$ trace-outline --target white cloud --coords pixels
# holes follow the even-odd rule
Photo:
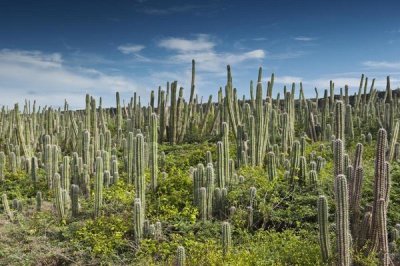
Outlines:
[[[294,37],[294,40],[307,42],[315,40],[316,38],[304,36],[297,36],[299,37]]]
[[[9,105],[21,101],[25,98],[36,99],[42,105],[51,105],[56,106],[63,105],[63,100],[66,98],[72,108],[84,107],[84,94],[89,93],[98,96],[103,96],[105,105],[114,104],[114,91],[129,92],[136,90],[136,84],[131,80],[122,76],[107,75],[98,70],[85,68],[76,68],[72,69],[63,63],[61,54],[51,54],[35,51],[8,50],[4,49],[0,51],[0,91],[2,96],[0,100],[0,104]]]
[[[143,45],[131,44],[128,44],[119,46],[118,47],[117,49],[124,54],[134,54],[139,52],[145,48],[145,46]]]
[[[210,36],[205,34],[201,34],[195,39],[176,38],[174,37],[166,38],[160,41],[159,46],[170,50],[174,50],[178,52],[187,53],[185,52],[204,51],[208,51],[213,49],[216,44],[210,40]]]
[[[196,39],[175,38],[173,37],[167,38],[160,41],[159,46],[165,48],[174,52],[166,60],[168,63],[183,64],[187,65],[193,58],[196,62],[196,69],[201,72],[206,72],[221,75],[226,72],[226,65],[230,64],[233,65],[241,63],[250,60],[260,60],[264,58],[266,54],[264,50],[260,49],[251,50],[246,52],[217,52],[215,48],[217,44],[213,41],[212,41],[209,35],[203,34],[199,34]]]
[[[395,69],[400,69],[400,61],[388,62],[390,61],[366,61],[362,63],[365,66],[369,68],[374,68]]]

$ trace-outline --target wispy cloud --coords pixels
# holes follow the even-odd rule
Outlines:
[[[134,54],[139,52],[143,50],[145,47],[144,45],[132,44],[128,44],[124,45],[119,45],[117,49],[124,54]]]
[[[175,53],[168,57],[168,62],[183,64],[186,64],[194,58],[198,63],[199,71],[220,73],[223,72],[227,64],[237,64],[249,60],[259,60],[264,58],[266,54],[264,50],[258,49],[242,52],[219,52],[215,50],[217,43],[213,41],[209,35],[201,34],[194,39],[178,38],[174,37],[166,38],[160,41],[159,46],[167,49]]]
[[[266,57],[267,59],[276,60],[282,60],[298,58],[303,56],[307,53],[304,51],[286,51],[288,52],[283,52],[275,53],[267,52]]]
[[[147,7],[144,8],[139,10],[141,12],[150,15],[168,15],[180,13],[201,9],[206,7],[205,5],[201,5],[183,4],[185,5],[176,6],[172,6],[163,8]]]
[[[38,51],[10,50],[4,49],[0,51],[0,90],[2,94],[2,99],[0,99],[0,104],[7,104],[20,101],[26,97],[26,94],[34,95],[34,97],[41,105],[48,104],[46,105],[62,104],[66,98],[72,107],[82,107],[84,103],[83,97],[86,92],[93,94],[104,96],[105,104],[113,104],[106,99],[113,99],[113,95],[116,90],[123,92],[135,90],[137,86],[132,80],[123,76],[106,74],[96,69],[74,67],[73,69],[64,63],[61,54],[57,53],[45,53]]]
[[[316,40],[316,38],[312,37],[302,36],[299,36],[292,38],[297,41],[300,41],[307,42]]]
[[[393,62],[387,61],[366,61],[362,63],[363,65],[369,68],[380,69],[400,69],[400,61],[391,61]]]

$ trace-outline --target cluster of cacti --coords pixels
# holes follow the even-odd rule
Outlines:
[[[309,193],[315,197],[319,195],[317,210],[322,259],[325,263],[336,257],[339,265],[351,265],[353,253],[368,244],[368,250],[377,252],[383,265],[391,264],[387,227],[387,216],[391,183],[389,162],[397,163],[400,159],[400,145],[397,141],[400,127],[398,106],[400,98],[390,90],[389,80],[383,100],[372,81],[371,90],[367,92],[368,79],[362,76],[358,94],[351,96],[347,86],[336,96],[333,81],[321,99],[316,89],[316,97],[307,99],[301,83],[297,99],[295,84],[273,97],[274,74],[264,87],[261,67],[254,92],[253,82],[250,83],[250,99],[241,99],[233,84],[232,71],[228,65],[225,89],[220,88],[216,103],[209,95],[207,103],[195,93],[195,64],[193,60],[190,99],[185,101],[183,90],[176,81],[167,84],[166,91],[159,87],[158,92],[151,91],[148,105],[135,93],[127,104],[116,92],[116,108],[102,108],[102,102],[86,94],[84,110],[71,111],[65,102],[64,110],[45,107],[36,111],[36,105],[25,104],[22,112],[17,103],[12,110],[2,109],[0,113],[0,183],[20,173],[26,173],[32,182],[37,211],[43,211],[45,202],[51,198],[56,218],[63,223],[79,220],[83,216],[88,201],[93,209],[93,216],[96,220],[107,211],[107,193],[119,182],[132,188],[132,202],[129,207],[135,247],[139,246],[142,239],[147,238],[163,241],[162,222],[150,223],[151,204],[157,201],[165,181],[172,175],[167,146],[212,139],[215,151],[207,151],[190,169],[191,185],[189,194],[201,225],[217,221],[222,223],[222,253],[227,257],[232,247],[231,225],[238,214],[245,218],[243,225],[251,232],[268,227],[268,210],[263,209],[270,199],[255,184],[253,176],[245,174],[249,168],[263,171],[266,183],[272,186],[282,181],[291,193]],[[370,131],[380,125],[376,142],[375,169],[372,208],[363,207],[362,194],[366,172],[362,162],[363,150],[375,142]],[[320,195],[326,188],[320,185],[328,179],[334,183],[336,255],[332,255],[329,231],[328,194]],[[2,199],[3,209],[10,221],[16,218],[4,193]],[[176,252],[176,265],[185,265],[186,255],[185,247],[179,246]],[[231,201],[232,190],[244,187],[243,200]],[[25,201],[13,198],[14,209],[21,209]],[[333,161],[332,175],[326,176],[325,166]],[[353,155],[351,146],[359,141]],[[51,193],[43,190],[43,180]]]

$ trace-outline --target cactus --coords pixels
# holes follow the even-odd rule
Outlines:
[[[0,152],[0,181],[1,183],[4,179],[4,175],[6,167],[6,157],[4,152]]]
[[[228,254],[230,250],[232,244],[231,237],[231,226],[229,222],[223,222],[222,225],[222,246],[223,254],[224,256]]]
[[[39,211],[37,212],[41,211],[42,201],[42,194],[39,190],[36,194],[36,211]]]
[[[217,164],[217,183],[218,187],[223,188],[225,187],[226,174],[225,169],[225,160],[224,147],[223,142],[219,141],[217,144],[217,155],[218,159]]]
[[[94,217],[96,218],[100,215],[100,211],[102,206],[103,192],[103,174],[104,176],[103,169],[103,161],[102,157],[97,157],[96,160],[96,175],[94,181],[94,190],[95,194],[94,201]]]
[[[150,132],[151,130],[150,139],[150,143],[151,147],[150,158],[151,168],[150,166],[151,176],[151,187],[153,191],[155,191],[157,187],[158,166],[158,121],[157,116],[154,112],[151,116],[150,123]]]
[[[338,261],[338,265],[344,265],[348,266],[351,264],[350,257],[350,240],[349,223],[348,194],[348,190],[347,181],[345,175],[339,174],[335,180],[335,189],[336,211],[336,230]]]
[[[377,233],[379,241],[379,244],[377,248],[378,251],[380,256],[381,265],[388,266],[392,263],[391,262],[389,254],[389,247],[387,230],[386,226],[386,211],[387,207],[384,198],[380,198],[377,205],[377,210],[376,212],[378,216],[378,226]]]
[[[249,192],[249,206],[251,207],[255,207],[256,205],[256,199],[257,189],[254,187],[250,187]]]
[[[31,170],[30,172],[32,181],[36,187],[36,183],[38,182],[38,177],[37,173],[38,165],[37,159],[34,155],[31,159]]]
[[[306,184],[307,180],[306,181],[307,171],[307,164],[306,157],[304,156],[300,156],[299,170],[298,175],[299,180],[299,184],[304,186]]]
[[[208,217],[207,216],[207,191],[205,187],[201,187],[199,190],[200,197],[199,202],[199,206],[200,220],[204,222],[205,221],[206,221]]]
[[[186,261],[185,248],[182,246],[178,246],[176,253],[176,266],[184,266],[186,265]]]
[[[79,213],[79,186],[74,184],[72,185],[71,186],[71,195],[72,217],[77,217]]]
[[[145,212],[145,181],[144,170],[145,166],[144,153],[144,138],[142,134],[137,134],[136,137],[136,150],[135,154],[136,166],[136,171],[137,175],[135,179],[135,183],[136,195],[137,198],[140,198],[141,206],[143,210],[143,215]]]
[[[337,101],[335,105],[335,110],[334,133],[336,139],[341,139],[343,142],[344,144],[345,138],[345,114],[344,103],[341,101]]]
[[[322,258],[324,262],[328,262],[330,255],[330,241],[329,237],[328,220],[328,204],[327,200],[325,196],[321,195],[318,200],[318,213],[319,235],[319,239],[321,250]]]
[[[13,221],[13,214],[10,209],[9,204],[7,197],[6,193],[2,194],[2,199],[3,209],[5,213],[10,221]]]
[[[211,163],[208,163],[207,167],[206,168],[206,182],[205,182],[207,198],[207,216],[209,220],[212,216],[213,212],[213,200],[214,188],[214,171],[213,167]]]
[[[344,174],[344,169],[345,171],[344,164],[344,145],[342,140],[341,139],[337,139],[333,141],[334,147],[333,146],[334,159],[334,175],[335,177],[339,175]]]
[[[269,180],[271,180],[271,181],[275,179],[277,175],[276,164],[276,160],[274,152],[269,152],[267,155],[267,169]]]
[[[139,245],[142,238],[143,232],[144,218],[143,211],[143,207],[142,209],[140,198],[136,198],[134,202],[134,210],[133,214],[134,222],[134,237],[135,243],[137,246]]]
[[[230,184],[231,175],[230,177],[229,164],[229,159],[230,161],[229,152],[229,127],[227,123],[225,122],[223,123],[222,124],[222,129],[223,137],[222,135],[223,150],[222,148],[223,154],[223,167],[225,182],[226,186]]]
[[[59,174],[57,173],[56,173],[53,178],[54,191],[55,203],[56,210],[59,221],[62,222],[65,220],[65,213],[64,202],[62,193],[61,182],[61,178]]]
[[[297,174],[299,169],[300,161],[300,144],[298,141],[294,141],[293,144],[291,155],[290,166],[290,180],[293,185],[295,178],[295,177]]]
[[[387,166],[385,162],[386,155],[387,137],[387,133],[385,129],[381,128],[378,132],[377,145],[375,159],[375,170],[374,193],[374,198],[372,212],[372,231],[371,235],[372,237],[371,250],[376,250],[380,244],[379,233],[378,235],[379,223],[380,218],[378,211],[378,203],[381,198],[386,199],[387,195],[388,195],[389,177],[387,174]]]

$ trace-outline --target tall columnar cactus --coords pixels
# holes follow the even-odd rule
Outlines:
[[[13,221],[13,214],[10,209],[9,204],[7,197],[6,193],[2,194],[2,199],[3,209],[5,213],[10,221]]]
[[[71,197],[72,215],[73,217],[77,217],[79,213],[79,186],[74,184],[72,185],[71,186]]]
[[[127,162],[126,166],[127,166],[128,179],[128,183],[133,183],[134,178],[134,174],[136,171],[136,169],[134,169],[135,163],[134,163],[136,159],[134,158],[135,150],[135,145],[134,134],[133,132],[129,132],[128,134],[127,143]]]
[[[0,152],[0,181],[1,183],[4,179],[6,166],[6,157],[4,152]]]
[[[84,130],[82,134],[82,153],[83,163],[87,165],[89,168],[89,169],[91,173],[91,169],[90,152],[90,133],[88,130]]]
[[[256,203],[257,189],[254,187],[250,187],[249,192],[249,206],[252,207],[256,207]]]
[[[222,135],[223,151],[223,155],[224,153],[223,159],[224,169],[223,167],[224,172],[225,182],[227,186],[228,184],[229,186],[231,177],[229,171],[229,162],[230,158],[229,153],[229,127],[227,123],[225,121],[222,125],[222,131],[223,137]]]
[[[151,165],[150,169],[151,173],[151,187],[153,191],[155,191],[157,187],[158,169],[158,120],[157,116],[154,112],[151,116],[150,121],[150,150],[151,148],[150,157],[150,161]]]
[[[391,265],[391,261],[389,253],[389,248],[388,237],[386,219],[386,211],[387,207],[384,198],[380,198],[377,205],[378,225],[377,233],[379,240],[379,244],[377,248],[378,251],[380,256],[381,265],[387,266]]]
[[[199,206],[200,220],[204,222],[205,221],[206,221],[208,217],[207,216],[207,191],[205,187],[201,187],[199,191],[200,197],[199,202]]]
[[[217,160],[218,158],[217,165],[217,183],[218,187],[223,188],[225,187],[225,183],[226,178],[225,171],[224,147],[223,142],[219,141],[217,143]]]
[[[207,215],[208,219],[211,219],[212,218],[213,210],[213,196],[215,187],[214,184],[214,172],[213,165],[210,163],[208,163],[206,169],[206,180],[205,184],[207,192],[206,191],[207,197]]]
[[[299,180],[299,184],[304,186],[307,182],[307,164],[306,157],[304,156],[300,156],[299,169],[298,176]]]
[[[33,184],[34,182],[35,187],[38,181],[37,168],[38,170],[38,162],[36,157],[34,155],[31,159],[31,177]],[[1,181],[1,176],[0,179]]]
[[[63,222],[65,219],[65,212],[63,196],[63,192],[61,186],[61,178],[59,174],[57,173],[56,173],[53,178],[54,193],[56,212],[57,212],[57,216],[60,222]]]
[[[293,184],[294,181],[299,169],[300,161],[300,145],[299,141],[294,141],[291,153],[290,168],[290,173],[291,183]]]
[[[326,197],[323,195],[321,195],[318,200],[318,213],[319,235],[319,239],[321,250],[322,258],[324,262],[328,262],[330,255],[330,244],[328,218],[328,203]]]
[[[96,218],[100,215],[100,211],[102,206],[103,192],[103,161],[102,157],[97,157],[96,160],[96,174],[94,182],[94,191],[95,195],[94,202],[94,217]]]
[[[117,116],[116,125],[117,129],[123,128],[122,127],[122,112],[120,102],[120,97],[119,92],[116,92],[116,106]]]
[[[42,194],[39,190],[36,194],[36,211],[39,211],[37,212],[41,211],[42,203]]]
[[[341,139],[343,142],[344,144],[345,138],[345,114],[344,103],[341,101],[337,101],[335,105],[335,113],[334,130],[334,134],[336,138],[337,139]]]
[[[209,164],[213,164],[212,154],[211,151],[207,151],[206,154],[206,161],[207,165]]]
[[[144,167],[145,169],[144,152],[144,137],[141,133],[136,135],[136,150],[135,154],[136,158],[136,171],[137,175],[135,179],[136,198],[140,198],[141,206],[143,210],[143,215],[145,212],[145,190],[146,186],[145,181]]]
[[[349,104],[346,105],[345,120],[345,133],[347,138],[349,139],[353,139],[354,137],[353,117],[352,114],[352,106]]]
[[[176,266],[185,266],[186,264],[186,259],[185,248],[182,246],[178,246],[176,253]]]
[[[138,245],[139,245],[142,238],[143,232],[144,218],[143,211],[143,207],[142,209],[140,198],[136,198],[134,202],[134,210],[133,214],[134,222],[134,234],[135,244]]]
[[[213,214],[216,218],[220,218],[222,215],[222,209],[221,205],[222,199],[222,193],[220,188],[218,187],[217,186],[214,190],[213,201]]]
[[[345,175],[339,174],[335,180],[335,189],[336,211],[336,231],[337,245],[338,261],[338,265],[348,266],[351,264],[350,255],[350,242],[349,219],[348,191],[347,181]]]
[[[276,164],[276,160],[275,153],[273,152],[269,152],[267,155],[267,170],[268,176],[271,181],[275,179],[277,175]]]
[[[362,166],[360,166],[355,170],[354,175],[354,179],[352,183],[352,188],[353,190],[352,195],[349,199],[350,201],[350,205],[352,216],[351,215],[352,232],[353,236],[357,236],[359,226],[360,212],[361,197],[363,181],[364,177],[364,172]]]
[[[62,189],[69,191],[70,185],[70,163],[69,156],[64,156],[63,161],[63,170],[61,173],[61,185]]]
[[[254,116],[251,115],[249,118],[249,123],[250,147],[250,161],[252,166],[255,166],[256,164],[256,143],[255,120]]]
[[[400,125],[398,120],[396,123],[392,133],[391,141],[390,146],[389,152],[388,159],[389,162],[393,160],[394,156],[395,148],[395,144],[396,146],[398,135]]]
[[[381,128],[378,132],[376,152],[375,159],[375,168],[374,193],[374,198],[372,212],[372,239],[371,250],[376,250],[379,246],[381,241],[379,238],[378,230],[379,228],[379,221],[380,217],[378,211],[378,206],[380,198],[386,199],[387,195],[388,195],[389,179],[386,168],[387,166],[385,162],[386,157],[387,137],[387,133],[385,129]]]
[[[231,237],[231,226],[229,222],[223,222],[222,225],[222,244],[223,254],[224,256],[228,254],[232,244]]]
[[[334,165],[334,175],[335,177],[341,174],[343,174],[345,173],[344,162],[344,144],[342,140],[341,139],[337,139],[333,141],[333,145]]]

